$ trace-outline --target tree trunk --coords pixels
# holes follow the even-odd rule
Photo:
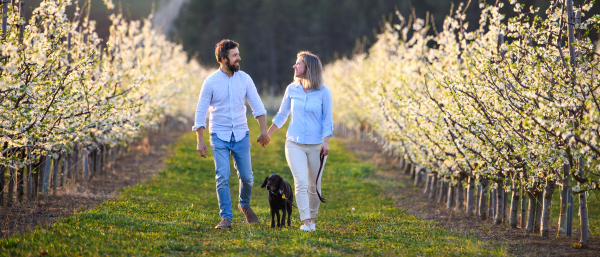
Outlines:
[[[490,222],[494,222],[496,214],[495,209],[496,211],[496,200],[497,202],[496,195],[496,189],[490,188],[489,192],[489,196],[490,200],[489,201],[489,206],[488,208],[489,212],[488,214]],[[493,184],[494,183],[490,184],[493,185]]]
[[[454,198],[454,185],[453,187],[451,180],[450,182],[449,180],[448,185],[447,202],[446,209],[452,209],[455,196]]]
[[[51,156],[46,156],[45,159],[45,163],[44,167],[43,176],[41,179],[42,180],[41,187],[42,191],[41,189],[42,194],[46,195],[48,191],[49,185],[50,175],[52,163],[53,160]]]
[[[440,186],[438,199],[437,203],[440,204],[441,204],[444,202],[447,191],[448,193],[447,182],[444,182],[444,178],[441,178],[440,181]]]
[[[510,213],[510,226],[511,228],[516,229],[517,227],[518,211],[520,195],[518,190],[515,187],[516,184],[513,180],[512,185],[512,195]]]
[[[476,206],[476,202],[475,193],[476,189],[475,184],[475,179],[473,175],[472,175],[468,177],[467,202],[466,207],[466,214],[469,216],[473,216],[475,212]]]
[[[406,161],[405,160],[404,174],[406,175],[410,175],[411,171],[411,168],[412,164]]]
[[[406,164],[405,159],[398,155],[399,169],[401,172],[401,173],[405,174]],[[109,165],[109,169],[112,162],[112,149],[108,148],[110,149],[109,152],[110,157],[109,158],[110,162]]]
[[[27,169],[26,186],[26,197],[29,201],[33,200],[34,191],[33,188],[33,169],[32,164],[31,163],[27,165]]]
[[[59,177],[59,186],[63,187],[64,185],[64,179],[66,172],[66,162],[67,158],[66,154],[62,154],[61,156],[61,160],[59,170],[60,170]]]
[[[77,143],[76,142],[74,146],[73,159],[73,182],[76,183],[77,183],[79,170],[79,144]]]
[[[587,192],[579,194],[579,207],[580,225],[581,225],[580,229],[580,233],[581,237],[579,242],[582,246],[582,248],[588,248],[589,232],[588,216],[587,205],[587,198],[586,196]],[[583,177],[585,171],[583,168],[583,158],[579,157],[579,168],[578,173],[579,177]],[[579,187],[584,185],[580,182],[578,182]]]
[[[24,168],[17,169],[17,200],[21,203],[23,203],[24,197],[24,174],[26,170],[26,167],[22,167]]]
[[[502,224],[504,213],[504,199],[505,195],[504,193],[503,182],[499,182],[496,191],[497,198],[496,205],[496,210],[495,225],[499,225]]]
[[[98,158],[98,150],[97,148],[93,150],[91,154],[91,171],[89,174],[88,180],[90,180],[96,175],[98,170],[97,171],[98,164],[97,166]]]
[[[547,180],[546,182],[546,186],[544,191],[543,202],[542,220],[540,233],[542,237],[544,237],[548,238],[549,236],[550,210],[550,208],[552,200],[552,196],[554,191],[555,185],[555,181],[553,180]]]
[[[531,233],[534,231],[535,215],[535,210],[537,205],[536,200],[537,196],[536,198],[537,193],[533,192],[532,192],[528,190],[527,193],[529,202],[528,206],[529,210],[528,211],[526,229],[526,233]]]
[[[73,153],[70,153],[66,155],[66,171],[65,175],[66,177],[65,181],[67,184],[71,181],[74,181],[72,180],[72,176],[73,172],[72,169]]]
[[[509,200],[509,194],[507,190],[504,190],[504,215],[503,220],[504,224],[508,224],[508,219],[510,215]]]
[[[520,185],[521,189],[520,190],[522,198],[521,205],[521,218],[520,227],[521,229],[525,229],[527,220],[526,218],[527,214],[527,199],[526,190],[525,190],[523,185]]]
[[[480,184],[479,205],[479,216],[481,220],[486,220],[488,211],[487,204],[487,190],[488,182],[487,180],[482,178],[479,183]]]
[[[0,206],[4,206],[4,197],[5,179],[5,175],[6,167],[2,165],[0,165]]]
[[[536,214],[535,218],[536,218],[534,226],[534,231],[539,231],[541,228],[541,219],[543,207],[543,193],[542,191],[538,191],[536,195]]]
[[[83,153],[83,169],[84,167],[83,174],[83,181],[86,182],[88,181],[88,175],[90,167],[90,155],[88,151],[86,149]]]
[[[433,200],[435,196],[437,184],[438,184],[438,173],[432,173],[432,181],[430,185],[431,188],[430,189],[429,200]]]
[[[424,195],[428,195],[429,193],[430,186],[431,180],[431,174],[426,172],[424,172],[424,176],[425,182],[423,193]]]
[[[17,178],[16,182],[17,190],[16,197],[19,203],[23,203],[24,199],[24,186],[26,167],[21,167],[23,168],[19,168],[16,170],[17,174]],[[25,150],[24,150],[22,151],[21,151],[19,156],[24,159],[26,158],[25,154]]]
[[[414,186],[414,187],[418,187],[421,183],[422,179],[422,171],[423,169],[419,167],[416,167],[415,169]]]
[[[53,160],[53,164],[52,181],[52,185],[53,195],[56,196],[57,192],[58,177],[59,177],[61,172],[60,167],[60,165],[61,159],[60,154],[58,158]]]
[[[567,215],[568,197],[568,180],[570,168],[568,164],[563,165],[563,181],[561,181],[562,184],[561,195],[560,216],[558,226],[558,235],[563,237],[566,233],[566,219]]]
[[[43,175],[45,168],[46,157],[47,156],[44,155],[40,156],[40,160],[36,168],[36,172],[37,171],[35,175],[37,181],[35,181],[36,186],[37,184],[36,193],[36,199],[38,196],[38,194],[44,192],[42,191],[43,183]]]
[[[110,145],[106,145],[106,158],[107,170],[112,170],[112,147]],[[404,165],[404,160],[402,160],[402,168]]]
[[[105,155],[106,157],[106,149],[105,145],[100,145],[99,163],[100,168],[99,169],[99,174],[104,174],[106,170],[105,159],[106,161]]]
[[[8,194],[7,205],[10,206],[13,204],[13,200],[14,196],[13,197],[14,191],[16,175],[16,172],[14,168],[9,168],[9,172],[10,172],[9,176],[8,187]]]
[[[464,209],[464,189],[462,183],[464,179],[464,173],[460,172],[457,179],[456,188],[456,204],[453,212],[460,213],[464,212],[463,207]]]
[[[480,204],[481,188],[480,184],[478,183],[476,183],[476,193],[477,191],[476,197],[476,201],[475,216],[478,217],[480,216],[480,211],[479,213],[480,207],[479,209]]]
[[[37,199],[40,187],[40,174],[43,172],[41,171],[44,163],[44,160],[45,156],[40,156],[39,159],[39,161],[35,164],[33,177],[33,181],[34,199]]]

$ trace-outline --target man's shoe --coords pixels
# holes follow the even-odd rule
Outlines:
[[[227,229],[231,228],[231,221],[227,218],[223,218],[219,224],[214,228],[217,229]]]
[[[250,207],[246,208],[242,208],[240,204],[238,204],[238,208],[245,216],[247,222],[251,224],[254,223],[259,223],[258,217],[257,216]]]

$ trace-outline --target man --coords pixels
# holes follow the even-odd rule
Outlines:
[[[214,228],[221,229],[231,228],[232,216],[230,191],[229,187],[230,165],[230,153],[233,157],[240,182],[239,202],[238,207],[244,214],[248,223],[258,223],[258,219],[250,206],[250,201],[253,183],[253,175],[250,156],[250,142],[244,101],[247,99],[253,111],[253,115],[259,123],[261,133],[256,140],[264,147],[271,141],[267,133],[266,111],[255,86],[249,75],[240,70],[239,63],[241,59],[239,54],[238,43],[232,40],[225,39],[216,44],[215,51],[216,58],[220,65],[219,69],[209,76],[203,83],[195,115],[195,124],[193,128],[197,135],[197,151],[200,156],[206,158],[207,148],[203,138],[203,133],[206,127],[205,120],[207,109],[210,113],[209,124],[210,142],[215,164],[217,193],[220,210],[221,222]]]

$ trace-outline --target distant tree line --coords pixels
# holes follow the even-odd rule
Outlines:
[[[242,59],[241,68],[251,75],[260,91],[273,94],[281,94],[293,76],[292,67],[296,58],[295,54],[301,50],[309,50],[319,55],[324,64],[344,56],[351,57],[357,49],[367,49],[375,40],[375,34],[379,32],[384,20],[399,21],[395,14],[396,8],[407,20],[412,14],[424,20],[429,12],[429,21],[433,21],[439,31],[444,18],[450,13],[452,5],[455,10],[461,1],[437,0],[375,0],[365,1],[347,0],[327,1],[305,0],[247,0],[243,1],[225,0],[191,0],[183,6],[171,32],[172,39],[180,41],[191,57],[198,58],[203,65],[217,67],[214,52],[214,44],[225,37],[239,42]],[[471,24],[478,24],[479,1],[473,0],[466,12]],[[548,6],[549,0],[518,0],[528,8],[533,5],[544,11]],[[583,4],[583,0],[575,0],[576,5]]]

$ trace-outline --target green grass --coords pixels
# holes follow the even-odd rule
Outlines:
[[[324,171],[322,194],[329,200],[321,206],[317,232],[311,233],[301,232],[297,209],[292,212],[292,228],[270,229],[267,195],[260,187],[265,177],[272,173],[278,173],[288,181],[293,182],[284,154],[284,129],[276,133],[270,145],[263,149],[253,142],[252,159],[255,178],[252,205],[261,220],[261,225],[251,225],[244,223],[242,214],[235,207],[233,229],[225,231],[212,229],[220,220],[214,181],[214,165],[211,154],[207,160],[198,157],[195,150],[195,135],[191,133],[181,137],[173,147],[173,153],[166,161],[166,168],[155,177],[142,184],[123,189],[118,197],[107,201],[90,210],[82,210],[73,216],[59,220],[50,228],[41,228],[23,235],[19,234],[0,241],[0,255],[25,255],[46,252],[51,256],[148,255],[333,255],[507,255],[503,246],[484,243],[434,226],[431,221],[420,220],[395,207],[392,199],[386,198],[382,192],[391,182],[373,182],[372,175],[375,167],[372,163],[359,162],[355,156],[344,149],[343,143],[335,139],[331,140],[331,154]],[[237,206],[238,182],[236,172],[232,172],[230,186],[234,199],[232,204]],[[250,119],[251,135],[255,139],[258,129],[256,123]]]

